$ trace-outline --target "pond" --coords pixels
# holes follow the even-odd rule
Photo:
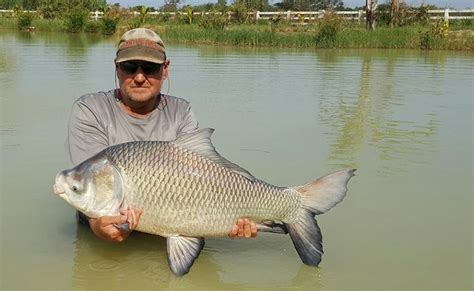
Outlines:
[[[210,239],[188,275],[180,279],[171,274],[167,266],[165,238],[135,232],[125,243],[115,244],[100,241],[87,228],[77,225],[73,209],[51,192],[56,172],[69,167],[64,145],[69,114],[73,101],[83,94],[115,88],[113,60],[117,38],[53,33],[27,33],[0,31],[1,179],[1,289],[75,290],[80,289],[181,289],[208,290],[212,289],[313,290],[348,289],[472,289],[473,257],[473,138],[473,54],[468,52],[411,51],[405,50],[319,50],[259,49],[170,44],[166,47],[171,61],[170,94],[190,100],[202,126],[216,128],[212,141],[223,156],[247,169],[258,178],[279,186],[297,186],[341,168],[354,167],[358,169],[344,201],[329,212],[317,217],[323,233],[325,254],[319,269],[301,263],[289,236],[261,233],[254,239]]]

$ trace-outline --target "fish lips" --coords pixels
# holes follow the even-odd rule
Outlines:
[[[64,179],[62,174],[60,173],[59,172],[56,176],[55,183],[53,186],[53,193],[57,195],[63,199],[67,201],[68,201],[67,195],[64,186]]]
[[[65,190],[63,186],[62,187],[63,181],[62,172],[60,173],[58,173],[55,178],[55,183],[53,186],[53,192],[58,195],[66,193],[65,192]]]
[[[53,186],[53,192],[58,195],[64,194],[65,192],[65,191],[61,185],[55,184]]]

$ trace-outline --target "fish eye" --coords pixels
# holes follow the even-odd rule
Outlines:
[[[78,189],[78,187],[77,186],[72,186],[71,190],[72,189],[75,193]]]

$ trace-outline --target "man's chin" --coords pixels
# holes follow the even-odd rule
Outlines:
[[[138,93],[134,92],[135,93],[130,94],[130,100],[137,103],[146,103],[154,99],[154,96],[149,94],[150,93],[142,94]]]

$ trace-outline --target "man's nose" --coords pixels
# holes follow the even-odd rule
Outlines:
[[[141,83],[145,81],[146,79],[146,77],[144,73],[140,67],[135,74],[134,77],[134,81]]]

